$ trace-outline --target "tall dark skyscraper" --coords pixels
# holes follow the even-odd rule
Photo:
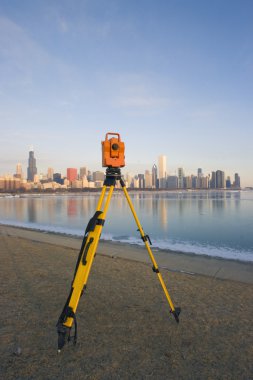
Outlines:
[[[138,174],[139,186],[139,188],[145,188],[145,176],[142,174]]]
[[[234,187],[236,188],[240,188],[240,177],[238,173],[235,173]]]
[[[216,173],[216,188],[225,188],[225,173],[223,171],[219,170],[217,170]]]
[[[212,174],[210,182],[210,187],[211,189],[215,189],[216,187],[216,172],[212,172]]]
[[[154,188],[158,188],[158,181],[157,170],[157,166],[154,164],[152,168],[152,187]]]
[[[203,175],[203,173],[202,168],[198,168],[197,172],[197,176],[200,177],[204,176]]]
[[[34,177],[37,173],[36,160],[34,157],[34,151],[31,149],[29,152],[28,164],[27,173],[27,180],[30,181],[34,181]]]

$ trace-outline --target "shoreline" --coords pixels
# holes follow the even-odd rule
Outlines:
[[[151,248],[153,251],[182,254],[182,255],[212,258],[219,260],[224,260],[233,261],[241,263],[246,263],[253,264],[253,256],[247,252],[242,252],[230,250],[224,252],[221,247],[220,250],[216,248],[211,246],[207,247],[200,247],[197,245],[193,246],[193,250],[189,249],[175,248],[177,247],[169,248],[171,247],[161,245],[159,242],[154,240],[151,244]],[[44,233],[52,234],[71,237],[79,239],[83,239],[84,230],[76,231],[71,231],[64,227],[55,227],[51,228],[48,224],[46,228],[44,225],[36,224],[33,226],[28,223],[6,223],[0,221],[0,226],[4,226]],[[137,248],[143,246],[141,239],[135,238],[135,240],[122,239],[118,239],[108,236],[104,235],[99,241],[108,242],[114,244],[123,244]]]
[[[159,267],[172,272],[184,273],[190,275],[202,275],[225,280],[229,280],[253,284],[253,263],[239,260],[222,258],[192,253],[188,253],[155,248],[151,248]],[[82,237],[61,233],[34,229],[9,225],[0,224],[0,235],[6,235],[58,246],[70,248],[79,251],[81,245]],[[146,263],[151,265],[150,259],[145,247],[140,245],[104,240],[100,240],[97,251],[97,255],[107,256],[113,258],[120,258],[138,262]]]
[[[88,193],[94,194],[95,193],[100,193],[102,188],[85,188],[81,189],[57,189],[43,190],[43,189],[23,191],[12,190],[4,191],[0,191],[0,197],[9,195],[13,196],[18,195],[20,196],[25,195],[63,195],[72,194],[76,195]],[[150,193],[150,192],[157,193],[165,192],[171,193],[176,192],[174,193],[208,192],[228,192],[253,191],[253,187],[235,188],[217,188],[211,189],[213,188],[193,189],[171,189],[163,188],[159,189],[145,188],[128,188],[126,189],[130,192],[141,193],[145,192]],[[114,188],[116,192],[121,192],[121,189]]]

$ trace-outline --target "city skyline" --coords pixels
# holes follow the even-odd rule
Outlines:
[[[68,167],[81,167],[85,164],[94,171],[101,169],[101,143],[107,132],[119,132],[126,145],[126,171],[140,173],[151,167],[161,153],[169,157],[168,174],[175,174],[180,166],[187,173],[195,173],[200,165],[207,174],[218,168],[229,174],[240,173],[242,180],[242,187],[253,186],[252,154],[253,127],[253,45],[252,41],[253,25],[251,18],[253,7],[252,1],[219,0],[189,2],[185,0],[179,2],[159,0],[155,2],[143,1],[95,1],[63,0],[60,4],[49,0],[0,2],[0,111],[1,119],[0,142],[1,146],[0,161],[1,174],[12,173],[17,163],[26,164],[28,147],[33,144],[40,164],[38,169],[43,172],[53,165],[61,172]]]
[[[181,167],[177,169],[177,174],[167,173],[167,156],[163,155],[159,155],[157,159],[158,166],[155,162],[151,169],[146,168],[144,173],[129,173],[129,171],[124,172],[124,166],[122,174],[125,178],[128,187],[139,188],[168,189],[226,189],[232,188],[237,189],[241,189],[241,179],[239,173],[229,174],[219,169],[214,170],[210,173],[204,173],[202,168],[198,168],[196,173],[185,173],[184,168]],[[21,163],[17,163],[15,173],[4,176],[0,176],[0,190],[11,188],[13,190],[21,188],[27,184],[29,189],[33,188],[28,184],[32,182],[35,186],[40,183],[44,184],[47,189],[51,188],[56,189],[54,186],[58,183],[65,188],[70,187],[76,188],[101,187],[105,178],[105,170],[100,170],[92,171],[86,166],[78,167],[66,167],[63,174],[52,167],[47,168],[47,172],[38,172],[36,164],[36,158],[32,146],[29,150],[28,159],[27,174],[25,177]]]

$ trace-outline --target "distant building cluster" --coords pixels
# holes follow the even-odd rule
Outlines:
[[[158,167],[154,164],[152,168],[152,173],[145,171],[144,186],[144,188],[146,183],[150,183],[149,177],[152,178],[152,188],[161,189],[167,189],[172,190],[183,189],[187,190],[188,189],[241,189],[240,181],[240,177],[238,173],[235,173],[233,182],[229,176],[225,177],[224,171],[220,170],[213,171],[211,174],[205,175],[204,174],[201,168],[197,168],[197,174],[186,175],[183,168],[178,168],[177,175],[171,175],[167,174],[167,160],[165,155],[161,155],[158,159]],[[146,177],[148,181],[145,181]]]
[[[52,167],[48,168],[47,174],[38,174],[37,170],[36,161],[32,148],[29,152],[27,174],[26,176],[22,170],[22,166],[19,162],[16,167],[16,173],[13,175],[7,175],[0,178],[0,191],[24,191],[39,190],[54,191],[60,189],[87,189],[102,188],[105,176],[104,172],[100,171],[91,172],[84,166],[79,169],[75,168],[67,168],[65,175],[54,171]],[[241,189],[239,173],[235,173],[233,180],[228,176],[226,177],[224,171],[218,169],[207,175],[204,174],[201,168],[198,168],[196,175],[186,175],[183,168],[178,168],[177,175],[169,175],[167,172],[167,158],[164,154],[158,157],[158,167],[155,163],[151,170],[145,170],[145,174],[132,175],[128,173],[124,175],[125,183],[128,188],[139,189],[165,189],[172,190],[183,189],[187,190],[192,189]]]

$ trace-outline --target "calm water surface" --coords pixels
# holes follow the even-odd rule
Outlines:
[[[144,230],[150,237],[154,247],[175,250],[181,252],[186,252],[249,261],[253,261],[253,192],[247,191],[236,192],[224,191],[217,192],[211,191],[207,192],[149,192],[129,193],[133,202],[136,211]],[[48,231],[61,232],[76,235],[82,235],[90,218],[94,214],[100,193],[77,195],[51,195],[12,197],[0,197],[0,223],[26,227]],[[123,193],[115,191],[110,205],[102,235],[102,239],[125,242],[135,244],[142,244],[136,225]]]

